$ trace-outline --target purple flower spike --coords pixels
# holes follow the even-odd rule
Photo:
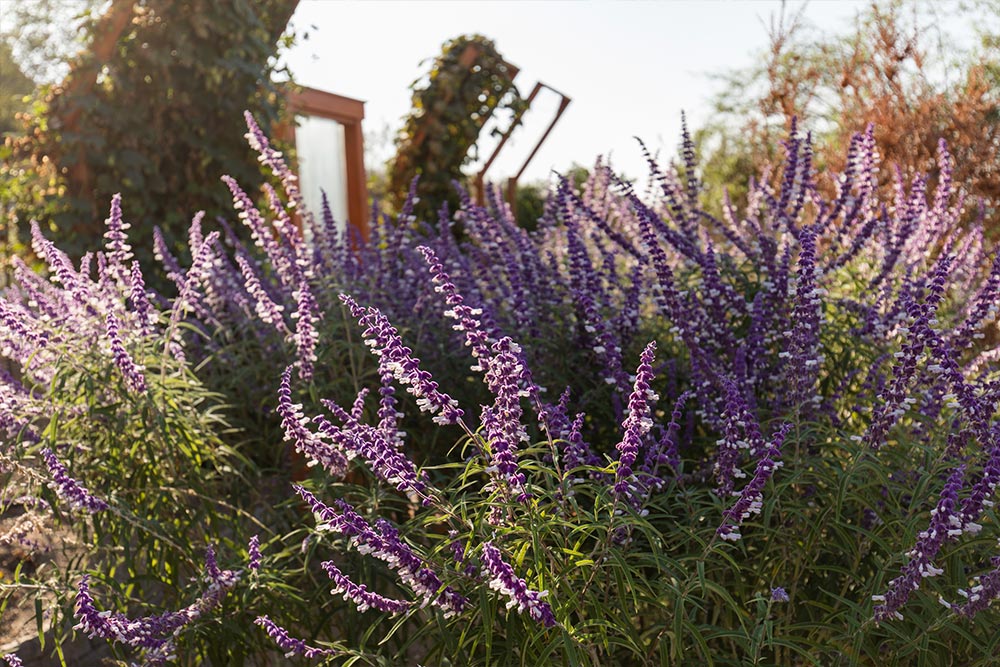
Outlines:
[[[489,337],[478,318],[482,313],[481,309],[474,309],[465,304],[463,298],[451,280],[434,251],[426,246],[419,246],[417,249],[423,256],[428,265],[436,291],[442,293],[449,308],[444,314],[457,322],[453,327],[456,331],[463,332],[465,337],[465,344],[471,348],[471,353],[478,363],[472,370],[486,370],[484,364],[488,364],[491,356],[488,345]]]
[[[775,602],[789,602],[790,599],[788,594],[783,587],[775,587],[771,589],[770,601]]]
[[[741,523],[751,516],[761,512],[763,500],[763,488],[778,467],[783,466],[782,462],[777,460],[780,456],[780,448],[787,434],[791,428],[791,424],[784,424],[774,435],[770,444],[765,448],[756,468],[755,475],[739,493],[737,501],[723,513],[723,524],[715,531],[722,540],[737,541],[742,537],[738,530]]]
[[[121,193],[116,193],[112,198],[109,216],[105,222],[107,230],[104,235],[108,266],[117,278],[124,278],[124,269],[133,256],[127,239],[126,230],[130,228],[129,224],[123,221],[121,206]]]
[[[283,306],[274,303],[261,284],[259,278],[247,259],[241,254],[237,254],[235,258],[244,278],[245,288],[254,301],[256,313],[261,320],[273,327],[279,332],[287,337],[292,334],[285,323],[283,315]]]
[[[137,317],[141,333],[148,336],[152,331],[156,318],[149,300],[146,290],[142,272],[138,261],[133,261],[130,270],[129,299],[133,310]]]
[[[262,557],[259,544],[259,535],[253,535],[250,539],[248,545],[248,569],[252,571],[260,571]]]
[[[16,655],[12,654],[3,655],[3,659],[8,663],[8,667],[23,667],[23,664],[20,659]]]
[[[407,390],[417,398],[417,404],[421,411],[428,411],[435,415],[433,419],[435,423],[444,425],[458,423],[464,414],[455,400],[438,390],[438,384],[433,381],[429,373],[419,368],[419,359],[412,356],[412,351],[403,345],[397,331],[377,308],[360,306],[354,299],[345,294],[341,294],[340,299],[364,328],[363,337],[379,360],[380,366],[391,370],[397,381],[406,386]]]
[[[425,604],[429,602],[443,609],[445,618],[460,614],[469,605],[468,600],[443,583],[434,571],[424,565],[423,561],[399,535],[398,531],[385,520],[377,520],[374,528],[346,502],[341,500],[336,501],[339,511],[322,503],[312,494],[300,486],[293,486],[296,491],[310,507],[317,517],[317,529],[342,533],[361,554],[369,554],[381,560],[398,573],[400,580],[424,600]]]
[[[124,347],[123,342],[119,334],[119,323],[117,318],[109,311],[106,317],[106,326],[114,362],[121,372],[127,385],[133,393],[142,394],[146,392],[146,381],[142,372],[143,368],[135,363]]]
[[[285,432],[285,440],[293,442],[296,449],[333,475],[339,476],[344,473],[348,460],[347,456],[323,437],[312,432],[306,425],[309,421],[303,414],[301,404],[292,403],[290,383],[292,367],[287,367],[282,375],[278,396],[278,406],[277,411],[282,420],[282,425]]]
[[[549,604],[542,600],[549,592],[530,590],[524,580],[516,576],[511,566],[504,561],[499,550],[490,542],[485,542],[483,546],[482,561],[484,569],[490,576],[488,584],[490,588],[503,594],[511,599],[506,605],[509,610],[516,606],[519,613],[527,613],[532,619],[548,628],[556,625],[556,620]]]
[[[891,619],[903,619],[899,610],[907,601],[912,591],[918,588],[923,578],[942,574],[943,570],[934,566],[932,561],[946,542],[954,539],[964,532],[975,532],[978,528],[973,529],[963,524],[958,492],[962,488],[965,475],[965,466],[959,466],[953,471],[941,492],[937,505],[931,512],[932,517],[928,529],[921,532],[915,545],[907,554],[911,560],[901,569],[901,575],[890,581],[888,591],[883,595],[872,596],[873,601],[881,603],[874,607],[874,619],[879,622]]]
[[[412,607],[410,602],[390,599],[367,590],[366,586],[356,584],[340,571],[332,561],[326,561],[321,564],[335,585],[331,591],[334,595],[342,593],[344,600],[353,602],[357,607],[359,612],[363,612],[369,609],[375,609],[393,615],[403,613]]]
[[[92,495],[76,480],[70,477],[64,465],[59,461],[51,450],[47,448],[41,451],[53,479],[51,486],[55,489],[56,493],[74,509],[82,509],[92,514],[108,509],[108,503]]]
[[[959,589],[958,593],[967,599],[966,603],[959,605],[944,603],[957,614],[970,618],[989,607],[992,602],[1000,597],[1000,556],[994,556],[990,562],[995,568],[986,574],[976,577],[974,585],[967,590]]]
[[[89,589],[89,575],[85,575],[78,585],[75,614],[79,622],[74,628],[81,630],[91,638],[98,637],[125,644],[145,652],[143,664],[151,667],[159,666],[176,659],[175,648],[176,637],[184,627],[194,622],[219,605],[226,594],[239,580],[238,574],[232,571],[220,571],[214,561],[214,552],[209,548],[206,558],[206,578],[209,587],[194,603],[180,610],[131,620],[123,614],[97,610]]]
[[[655,341],[651,341],[641,353],[632,392],[629,399],[627,416],[622,426],[624,431],[623,439],[617,446],[619,453],[619,464],[616,471],[614,491],[616,501],[624,499],[634,504],[640,497],[637,481],[633,474],[633,468],[644,438],[653,425],[650,416],[651,406],[658,400],[658,396],[650,387],[653,378],[652,365],[655,357],[656,347]]]
[[[519,379],[522,375],[523,367],[519,359],[520,347],[508,337],[504,337],[492,346],[493,356],[489,364],[486,376],[488,386],[495,397],[494,405],[483,408],[481,420],[489,447],[491,462],[490,468],[494,475],[494,481],[487,490],[498,487],[513,495],[518,502],[526,503],[531,496],[525,488],[525,476],[518,469],[517,452],[519,444],[529,439],[521,422],[522,411],[519,399],[528,393],[519,389]]]
[[[298,655],[308,658],[315,658],[331,654],[330,650],[307,646],[304,641],[291,637],[286,630],[272,621],[265,615],[256,617],[255,624],[265,629],[268,635],[273,639],[280,649],[286,652],[284,657],[290,657]]]

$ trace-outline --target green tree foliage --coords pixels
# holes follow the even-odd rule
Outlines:
[[[475,146],[485,122],[498,108],[516,113],[524,104],[512,80],[514,73],[490,40],[480,35],[465,35],[445,43],[439,56],[435,58],[427,77],[416,81],[411,85],[413,106],[397,138],[397,153],[389,166],[387,190],[395,197],[390,203],[399,211],[413,177],[420,176],[417,194],[420,199],[415,210],[417,217],[435,220],[437,208],[446,200],[454,211],[459,202],[451,181],[465,181],[461,167],[471,160],[470,149]]]
[[[15,130],[17,126],[15,119],[16,114],[26,110],[27,106],[22,99],[31,93],[35,86],[34,82],[28,78],[13,59],[10,46],[6,40],[0,40],[0,135],[4,135]]]
[[[298,0],[113,0],[104,14],[83,23],[89,46],[71,63],[69,76],[60,84],[47,88],[22,135],[9,144],[0,179],[16,174],[33,176],[35,182],[17,190],[8,204],[23,224],[32,217],[45,221],[64,247],[74,255],[100,237],[104,210],[113,193],[122,191],[139,256],[150,253],[153,225],[160,225],[169,239],[180,239],[193,211],[204,210],[211,216],[232,210],[228,192],[219,182],[220,174],[230,174],[252,189],[261,179],[242,137],[228,130],[247,108],[268,128],[279,118],[283,98],[273,81],[281,36]]]

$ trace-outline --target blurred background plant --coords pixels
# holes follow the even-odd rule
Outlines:
[[[703,160],[703,175],[710,201],[721,202],[724,185],[735,202],[744,203],[750,176],[780,158],[782,141],[795,117],[801,118],[820,144],[814,163],[820,171],[842,171],[851,135],[873,123],[884,163],[908,170],[906,180],[919,171],[931,175],[931,188],[937,181],[936,153],[938,140],[945,137],[956,160],[956,178],[991,211],[1000,205],[1000,5],[993,0],[940,4],[894,0],[872,3],[868,10],[858,15],[853,30],[845,35],[822,34],[805,19],[804,8],[773,15],[768,29],[770,45],[753,66],[716,74],[725,86],[715,100],[713,120],[694,134]],[[941,19],[945,13],[975,17],[980,46],[967,51],[958,50]],[[883,172],[880,187],[892,188],[893,169]],[[969,216],[974,216],[976,205],[971,204]],[[1000,231],[989,230],[994,239]]]
[[[204,210],[212,217],[226,212],[227,198],[217,179],[226,172],[255,187],[260,177],[244,142],[219,130],[250,108],[268,128],[280,119],[284,101],[277,84],[290,78],[276,57],[295,38],[284,30],[297,4],[296,0],[184,0],[180,2],[113,0],[109,2],[30,2],[5,4],[4,43],[15,51],[20,68],[39,75],[37,94],[16,120],[16,130],[6,134],[2,164],[0,198],[9,230],[4,253],[16,252],[29,219],[38,219],[74,258],[101,236],[100,209],[113,193],[121,191],[132,205],[136,253],[150,261],[153,224],[161,226],[172,240],[182,239],[193,211]],[[159,276],[149,276],[159,286]]]

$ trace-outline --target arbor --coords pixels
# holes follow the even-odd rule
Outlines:
[[[8,142],[1,178],[33,176],[35,180],[11,195],[6,203],[23,222],[34,216],[47,223],[64,248],[76,253],[99,237],[107,203],[115,192],[121,192],[137,252],[148,254],[154,224],[163,227],[168,237],[179,238],[193,211],[206,210],[210,216],[231,210],[227,190],[218,183],[219,175],[228,173],[250,188],[262,179],[240,133],[230,129],[249,108],[267,129],[280,115],[283,97],[274,82],[279,41],[298,0],[112,0],[104,14],[84,23],[88,47],[71,62],[67,78],[46,89],[21,135]]]
[[[426,80],[420,79],[411,84],[413,107],[397,137],[397,154],[389,164],[387,189],[393,199],[389,202],[399,211],[414,177],[420,177],[417,189],[419,200],[415,212],[419,218],[433,221],[442,202],[448,202],[453,211],[459,203],[452,181],[465,181],[461,169],[471,158],[470,152],[488,118],[499,108],[515,113],[523,107],[523,102],[513,82],[514,68],[505,61],[492,41],[481,35],[464,35],[444,44],[440,55],[435,58]]]

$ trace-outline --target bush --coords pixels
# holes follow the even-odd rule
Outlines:
[[[128,260],[116,199],[104,249],[79,271],[36,234],[36,250],[50,263],[51,283],[22,270],[3,302],[4,350],[20,380],[4,383],[7,485],[22,484],[96,545],[62,580],[75,588],[77,629],[114,641],[120,654],[154,664],[173,649],[178,664],[227,663],[270,650],[344,664],[988,664],[996,650],[997,526],[992,501],[1000,475],[1000,377],[996,365],[1000,259],[984,244],[983,221],[962,227],[963,195],[948,177],[928,197],[924,177],[898,183],[893,202],[882,199],[873,130],[856,136],[830,198],[815,184],[808,139],[791,134],[777,190],[764,178],[750,185],[747,209],[715,218],[701,208],[692,141],[684,135],[684,179],[650,161],[652,187],[643,194],[598,164],[581,190],[561,181],[534,233],[522,230],[496,196],[482,209],[465,197],[454,216],[444,207],[436,227],[412,216],[413,196],[396,220],[378,218],[369,244],[304,211],[294,177],[249,117],[249,141],[284,187],[285,200],[265,185],[270,213],[258,209],[232,178],[226,183],[257,247],[245,248],[228,228],[206,234],[197,216],[188,235],[194,264],[184,271],[158,239],[157,251],[179,295],[145,295]],[[81,482],[43,460],[51,450]],[[949,174],[953,162],[941,143],[938,168]],[[153,608],[182,610],[128,623]],[[289,217],[299,209],[309,244]],[[202,579],[189,584],[211,544]],[[460,244],[449,229],[457,221],[466,233]]]

